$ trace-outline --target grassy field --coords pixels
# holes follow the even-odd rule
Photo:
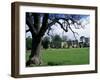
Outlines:
[[[40,51],[42,52],[42,59],[43,61],[42,66],[46,66],[61,65],[72,65],[85,64],[89,64],[89,48],[72,48],[68,49],[49,49]],[[29,52],[27,53],[26,54],[26,59],[27,61],[30,54]]]

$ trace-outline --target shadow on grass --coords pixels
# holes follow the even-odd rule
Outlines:
[[[50,66],[61,65],[65,65],[61,62],[48,62],[47,64]]]
[[[48,62],[48,65],[52,66],[57,65],[62,65],[62,63],[58,62],[60,63],[52,62]]]

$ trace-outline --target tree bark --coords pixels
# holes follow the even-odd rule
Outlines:
[[[33,37],[32,40],[32,44],[31,55],[29,56],[29,60],[27,61],[26,66],[30,66],[30,64],[40,65],[42,63],[41,56],[41,51],[40,53],[41,47],[41,43],[42,39],[38,37]]]

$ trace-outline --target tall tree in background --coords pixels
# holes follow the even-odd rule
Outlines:
[[[85,38],[86,37],[82,36],[80,38],[80,42],[81,40],[83,44],[85,39]]]
[[[76,34],[78,33],[74,32],[72,28],[71,27],[72,24],[76,29],[83,28],[84,26],[82,23],[81,19],[89,16],[87,15],[77,15],[61,14],[56,14],[40,13],[28,13],[27,11],[26,16],[26,24],[29,28],[29,29],[25,31],[27,32],[31,31],[30,32],[32,36],[32,43],[31,56],[30,54],[29,59],[26,63],[26,66],[29,66],[30,64],[34,64],[38,65],[41,64],[41,56],[40,58],[41,53],[40,55],[41,45],[42,39],[46,31],[47,31],[48,36],[49,35],[49,31],[52,29],[51,26],[58,24],[61,28],[62,29],[66,32],[68,32],[68,28],[71,30],[75,38],[76,38],[75,35]]]
[[[54,46],[54,48],[61,48],[61,46],[62,38],[58,35],[54,35],[52,39],[52,43]]]
[[[48,49],[49,47],[50,42],[50,38],[46,36],[45,36],[42,41],[42,45],[44,49]]]

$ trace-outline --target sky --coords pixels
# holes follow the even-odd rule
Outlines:
[[[87,22],[89,22],[89,18],[91,16],[85,17],[80,20],[84,23],[82,24],[86,24],[83,29],[81,26],[80,29],[75,29],[75,28],[72,24],[71,28],[74,29],[72,30],[78,33],[78,36],[77,34],[75,35],[78,41],[80,41],[80,37],[83,36],[88,37],[89,39],[90,35],[90,24],[88,23],[87,25]],[[75,40],[75,38],[71,30],[68,28],[68,32],[63,31],[59,25],[60,24],[55,24],[57,25],[54,25],[51,27],[52,29],[49,34],[58,35],[62,37],[62,36],[66,36],[67,38],[67,40]],[[28,32],[26,33],[26,37],[31,36],[31,34],[32,33]],[[26,30],[28,28],[27,24],[26,26]],[[47,34],[46,32],[44,36],[47,36]]]

